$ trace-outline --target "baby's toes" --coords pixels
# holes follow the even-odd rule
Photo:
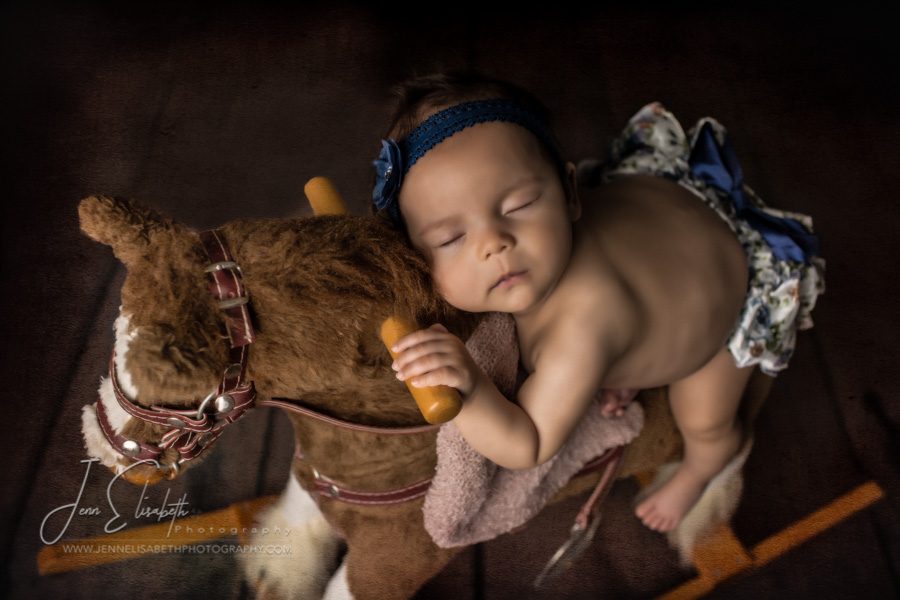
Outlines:
[[[667,532],[673,529],[674,523],[674,519],[670,518],[666,518],[662,520],[662,521],[658,530],[662,532]]]

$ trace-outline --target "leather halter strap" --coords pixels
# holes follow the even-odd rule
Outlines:
[[[241,282],[242,273],[240,267],[233,259],[225,243],[221,238],[219,229],[201,231],[199,235],[211,264],[206,267],[205,272],[213,274],[207,283],[211,293],[218,299],[220,307],[226,315],[227,327],[232,349],[245,346],[254,342],[256,338],[254,329],[251,322],[248,309],[249,297]],[[242,369],[241,376],[245,374]],[[245,367],[245,362],[241,364]]]
[[[327,415],[299,405],[286,399],[277,398],[259,400],[257,405],[276,407],[305,416],[313,418],[328,424],[346,429],[377,434],[414,434],[437,430],[441,425],[433,424],[397,427],[368,425],[351,422]]]
[[[429,477],[404,487],[385,492],[355,491],[342,486],[335,481],[323,475],[313,466],[312,471],[316,492],[321,496],[352,504],[373,505],[394,504],[416,499],[426,494],[433,478]],[[603,501],[613,481],[612,475],[616,472],[621,462],[622,446],[609,449],[599,456],[586,463],[572,478],[573,479],[605,468],[604,474],[576,518],[576,522],[582,523],[585,528],[596,515],[595,507]],[[294,459],[303,460],[299,445]]]
[[[401,503],[423,496],[431,485],[432,477],[425,478],[412,484],[388,491],[360,491],[351,489],[320,473],[318,469],[310,464],[310,469],[314,479],[315,491],[321,496],[353,504],[380,505]],[[323,414],[281,398],[259,400],[258,405],[271,406],[312,418],[331,425],[350,430],[377,434],[400,435],[418,434],[438,430],[440,424],[394,427],[365,425],[344,420]],[[295,460],[308,462],[297,439],[294,456]]]

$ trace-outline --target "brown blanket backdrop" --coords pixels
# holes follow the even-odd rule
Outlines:
[[[0,8],[5,198],[2,203],[2,379],[6,393],[2,432],[6,451],[0,473],[4,597],[251,598],[232,554],[159,554],[75,572],[40,577],[34,560],[45,539],[100,535],[112,515],[106,497],[110,476],[96,465],[86,477],[80,430],[80,408],[93,400],[109,357],[124,270],[108,250],[78,232],[76,202],[97,193],[137,198],[198,229],[234,218],[309,215],[301,187],[313,175],[332,177],[356,214],[366,213],[374,159],[390,105],[389,86],[416,70],[469,65],[528,86],[554,110],[562,143],[572,161],[599,156],[630,115],[648,101],[661,100],[685,124],[711,114],[728,128],[749,184],[772,206],[812,215],[828,266],[827,290],[814,311],[815,329],[801,333],[791,367],[778,378],[757,422],[756,442],[746,468],[745,495],[733,521],[734,532],[748,548],[867,480],[877,480],[886,498],[761,569],[742,574],[714,591],[713,598],[883,598],[900,596],[900,399],[897,303],[900,212],[897,208],[900,120],[894,24],[873,12],[778,12],[773,9],[733,12],[699,8],[579,9],[554,2],[540,10],[486,13],[476,6],[455,14],[411,15],[392,3],[311,5],[293,10],[227,3],[216,6],[115,3],[80,7],[14,2]],[[546,509],[521,531],[469,548],[419,592],[418,598],[639,598],[658,594],[695,575],[681,570],[662,536],[643,527],[631,512],[637,483],[628,479],[615,484],[594,543],[549,595],[529,593],[529,584],[565,536],[583,495]],[[287,419],[273,409],[260,409],[223,435],[212,457],[178,481],[148,490],[144,508],[185,497],[190,511],[203,512],[276,491],[285,483],[293,444]],[[120,482],[109,493],[129,525],[155,523],[155,518],[134,516],[141,490]],[[77,501],[80,508],[99,507],[65,521],[70,509],[49,513]]]

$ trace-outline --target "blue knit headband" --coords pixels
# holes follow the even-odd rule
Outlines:
[[[536,115],[514,101],[503,99],[491,99],[466,102],[452,106],[433,115],[418,126],[405,138],[399,141],[392,139],[382,139],[382,149],[377,159],[372,162],[376,172],[376,179],[373,191],[373,203],[378,210],[385,210],[393,222],[399,226],[401,222],[398,201],[398,194],[404,177],[415,162],[438,143],[469,126],[488,121],[503,121],[516,123],[525,127],[535,134],[551,153],[558,169],[564,171],[563,162],[556,144],[545,123]]]

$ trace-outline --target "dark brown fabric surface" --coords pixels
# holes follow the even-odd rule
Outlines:
[[[239,217],[277,217],[307,214],[302,185],[316,174],[332,177],[356,214],[367,213],[372,167],[389,110],[389,86],[416,69],[467,64],[511,79],[533,90],[554,111],[561,142],[572,161],[598,156],[636,110],[653,99],[663,102],[685,126],[711,114],[727,127],[749,184],[771,205],[812,215],[827,263],[826,290],[813,313],[816,328],[800,334],[791,367],[779,377],[758,421],[756,444],[747,464],[745,494],[732,526],[749,547],[867,480],[876,479],[888,497],[766,567],[737,577],[717,590],[712,597],[875,598],[900,596],[900,416],[896,304],[899,248],[895,165],[900,164],[896,50],[890,23],[874,14],[679,10],[540,11],[444,20],[418,17],[395,8],[344,4],[291,10],[255,7],[71,7],[14,3],[2,8],[3,143],[9,195],[2,204],[2,377],[9,390],[2,486],[3,583],[7,597],[250,597],[231,556],[157,556],[43,578],[35,570],[41,521],[51,509],[74,500],[84,475],[79,411],[94,398],[109,355],[124,270],[109,251],[79,233],[75,204],[86,195],[101,193],[138,199],[198,229]],[[637,484],[627,481],[615,486],[593,545],[551,594],[530,593],[528,585],[564,538],[582,498],[571,499],[542,513],[527,529],[467,550],[419,593],[419,598],[616,598],[653,596],[694,575],[680,570],[662,536],[644,528],[630,511]],[[169,487],[172,499],[186,493],[192,509],[203,512],[281,489],[292,451],[290,426],[284,416],[264,408],[224,434],[211,458]],[[95,465],[81,505],[104,505],[109,476]],[[107,516],[74,518],[65,538],[100,534]],[[121,505],[133,507],[141,490],[122,486]],[[166,488],[147,492],[158,506]]]

